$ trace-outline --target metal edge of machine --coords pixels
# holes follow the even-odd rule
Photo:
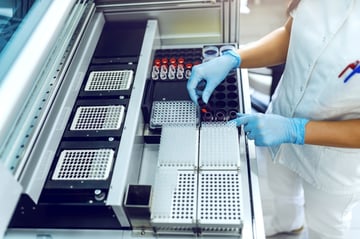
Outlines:
[[[253,239],[261,239],[265,238],[264,224],[263,220],[262,205],[260,195],[259,175],[258,171],[258,167],[256,157],[255,145],[253,141],[248,141],[243,132],[240,136],[240,143],[244,145],[245,153],[244,151],[240,152],[244,155],[242,158],[246,158],[246,161],[248,169],[247,172],[248,172],[247,179],[251,185],[249,193],[251,206],[252,210],[251,212],[252,218],[251,217],[252,225]],[[248,73],[248,69],[241,69],[241,84],[243,95],[243,113],[252,113],[250,97],[244,97],[244,95],[250,96],[250,91]]]
[[[5,127],[3,133],[10,132],[1,154],[4,160],[0,162],[1,178],[2,183],[0,188],[3,200],[0,209],[2,216],[0,231],[0,238],[4,235],[21,193],[26,193],[36,202],[39,197],[50,164],[48,158],[41,158],[33,147],[38,140],[40,135],[45,133],[43,127],[51,109],[56,95],[72,58],[79,43],[88,21],[94,12],[94,4],[90,1],[86,3],[80,3],[70,0],[59,9],[59,1],[54,1],[46,14],[26,45],[23,52],[19,56],[6,77],[5,81],[20,84],[22,91],[16,93],[15,100],[23,103],[12,110],[8,120],[13,125]],[[41,52],[40,57],[34,58],[30,53],[35,49]],[[18,64],[28,64],[23,71],[18,71]],[[27,107],[26,113],[19,113],[17,109]],[[53,143],[45,136],[41,143]],[[40,43],[48,46],[41,49],[37,47]],[[21,82],[10,79],[24,78]],[[49,25],[53,27],[52,31],[48,31]],[[44,31],[51,36],[44,37]],[[36,39],[43,38],[40,42]],[[50,20],[56,17],[56,21]]]
[[[69,1],[61,6],[61,1],[54,1],[50,6],[40,22],[34,30],[31,36],[24,46],[23,49],[4,77],[1,89],[1,98],[8,97],[11,91],[11,98],[7,100],[7,105],[2,108],[3,119],[1,122],[1,148],[0,157],[3,164],[18,178],[22,171],[22,167],[25,163],[23,159],[24,152],[27,148],[31,148],[28,135],[35,135],[34,130],[36,125],[40,125],[40,114],[45,111],[37,100],[38,95],[43,95],[42,88],[50,83],[54,83],[51,77],[47,78],[51,65],[55,65],[59,54],[57,47],[61,49],[59,39],[63,40],[66,25],[71,25],[67,19],[75,16],[74,11],[75,1]],[[45,103],[49,101],[45,97]],[[35,123],[34,117],[37,119]]]
[[[193,44],[204,43],[223,42],[228,39],[224,37],[224,19],[228,18],[228,12],[224,12],[224,8],[225,2],[189,0],[183,1],[152,1],[136,3],[130,3],[126,1],[121,1],[121,3],[115,3],[109,4],[105,1],[95,1],[99,2],[98,9],[103,12],[107,20],[111,21],[132,20],[136,20],[157,19],[159,24],[159,30],[161,33],[161,40],[164,45]],[[202,14],[205,9],[208,14]],[[201,29],[199,32],[197,29]]]
[[[141,50],[132,92],[129,103],[128,110],[123,129],[122,138],[127,140],[121,140],[119,150],[121,153],[117,157],[113,172],[109,193],[106,204],[112,206],[116,215],[123,226],[130,226],[125,212],[123,208],[123,196],[126,188],[129,183],[137,183],[140,167],[144,144],[143,139],[143,132],[144,126],[143,117],[141,114],[141,106],[147,77],[150,71],[150,67],[153,51],[160,46],[160,42],[158,28],[158,24],[156,20],[148,20]]]
[[[95,49],[97,40],[100,36],[103,25],[105,21],[101,15],[96,14],[88,25],[93,26],[89,28],[77,37],[90,40],[84,41],[73,47],[78,50],[67,60],[74,62],[75,60],[78,64],[70,64],[60,77],[60,83],[56,92],[54,92],[54,99],[45,120],[37,137],[33,147],[29,153],[29,160],[25,166],[20,178],[20,182],[24,185],[24,192],[30,196],[34,202],[38,201],[43,186],[59,143],[72,109],[74,103],[87,69],[91,56]],[[87,14],[93,15],[93,11]]]
[[[0,165],[0,182],[1,180],[0,190],[2,197],[6,197],[5,199],[6,201],[1,203],[0,208],[1,215],[2,219],[0,221],[0,239],[6,230],[9,222],[15,209],[18,199],[20,196],[22,188],[21,186],[9,171],[1,164]]]

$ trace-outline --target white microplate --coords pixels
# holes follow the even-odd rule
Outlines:
[[[199,118],[199,114],[195,104],[191,101],[154,101],[152,107],[150,122],[150,128],[159,128],[163,126],[161,125],[168,124],[181,124],[196,125]]]
[[[198,157],[198,131],[195,125],[163,125],[161,133],[160,147],[159,152],[158,162],[158,166],[163,167],[173,167],[187,169],[195,169],[198,165],[197,161]]]
[[[114,150],[110,149],[90,149],[88,150],[65,150],[61,152],[60,156],[55,169],[52,179],[55,180],[106,180],[109,176],[111,169],[114,157]]]
[[[236,170],[240,168],[240,158],[239,139],[238,130],[235,124],[224,122],[202,122],[200,130],[200,150],[199,165],[200,169],[204,170],[208,169],[225,170]]]
[[[75,116],[71,125],[70,130],[116,130],[120,129],[122,122],[124,118],[125,111],[125,107],[121,105],[113,106],[82,106],[77,109]]]
[[[159,230],[180,230],[191,229],[196,221],[197,179],[197,173],[193,171],[187,171],[177,170],[176,168],[168,167],[160,167],[157,171],[154,188],[153,201],[151,208],[151,223]]]
[[[88,78],[87,82],[85,86],[85,91],[108,91],[125,90],[129,90],[133,79],[133,71],[131,70],[122,70],[120,71],[95,71],[91,72]]]

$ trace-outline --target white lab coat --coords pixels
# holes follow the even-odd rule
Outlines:
[[[339,73],[350,63],[360,59],[360,0],[302,0],[297,9],[293,13],[293,24],[285,71],[282,79],[273,97],[273,101],[268,109],[268,113],[279,114],[288,117],[300,117],[312,120],[332,120],[355,119],[360,118],[360,74],[357,74],[346,83],[342,82],[347,74],[338,79]],[[271,151],[274,161],[284,165],[299,175],[308,182],[316,187],[328,192],[345,194],[360,192],[360,149],[352,149],[320,146],[284,144],[279,147],[272,147]]]
[[[298,7],[293,13],[293,24],[285,71],[276,91],[267,113],[279,114],[288,117],[299,117],[314,120],[332,120],[355,119],[360,118],[360,74],[357,74],[346,83],[342,82],[347,74],[338,79],[339,73],[350,63],[360,59],[360,47],[357,46],[360,39],[360,0],[301,0]],[[267,177],[265,182],[261,182],[262,194],[264,200],[264,185],[268,185],[271,192],[275,196],[268,211],[264,208],[264,216],[265,230],[268,235],[296,229],[304,225],[306,219],[310,239],[343,239],[350,225],[351,217],[351,210],[360,199],[360,149],[341,148],[309,145],[281,144],[281,146],[268,148],[258,147],[258,153],[259,159],[265,159]]]

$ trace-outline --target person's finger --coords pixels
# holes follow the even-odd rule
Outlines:
[[[197,86],[201,79],[200,79],[195,75],[197,74],[192,74],[190,78],[187,83],[187,89],[190,97],[192,101],[196,104],[198,104],[197,101],[199,97],[197,90]]]
[[[248,139],[253,140],[255,139],[255,135],[254,132],[250,131],[249,130],[246,134]]]
[[[249,120],[249,115],[247,114],[237,113],[237,118],[234,119],[229,122],[235,122],[236,126],[239,127],[239,126],[248,124]]]
[[[203,101],[207,104],[210,98],[216,87],[215,85],[211,84],[206,84],[206,85],[202,94],[202,97]]]

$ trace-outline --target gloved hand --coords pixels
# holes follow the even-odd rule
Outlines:
[[[211,95],[214,90],[224,79],[232,69],[239,67],[241,63],[241,59],[238,53],[229,49],[228,51],[224,52],[222,56],[217,57],[207,62],[197,65],[192,68],[192,72],[190,78],[187,83],[187,87],[190,97],[196,105],[198,98],[202,96],[202,100],[207,104]],[[199,83],[204,80],[205,82],[205,87],[202,92],[197,89]]]
[[[246,132],[248,139],[255,140],[255,145],[260,146],[272,146],[279,145],[283,143],[290,143],[303,145],[305,136],[305,126],[309,120],[301,118],[287,118],[279,115],[271,114],[244,114],[238,113],[236,119],[232,120],[238,126],[244,125],[244,131]]]

